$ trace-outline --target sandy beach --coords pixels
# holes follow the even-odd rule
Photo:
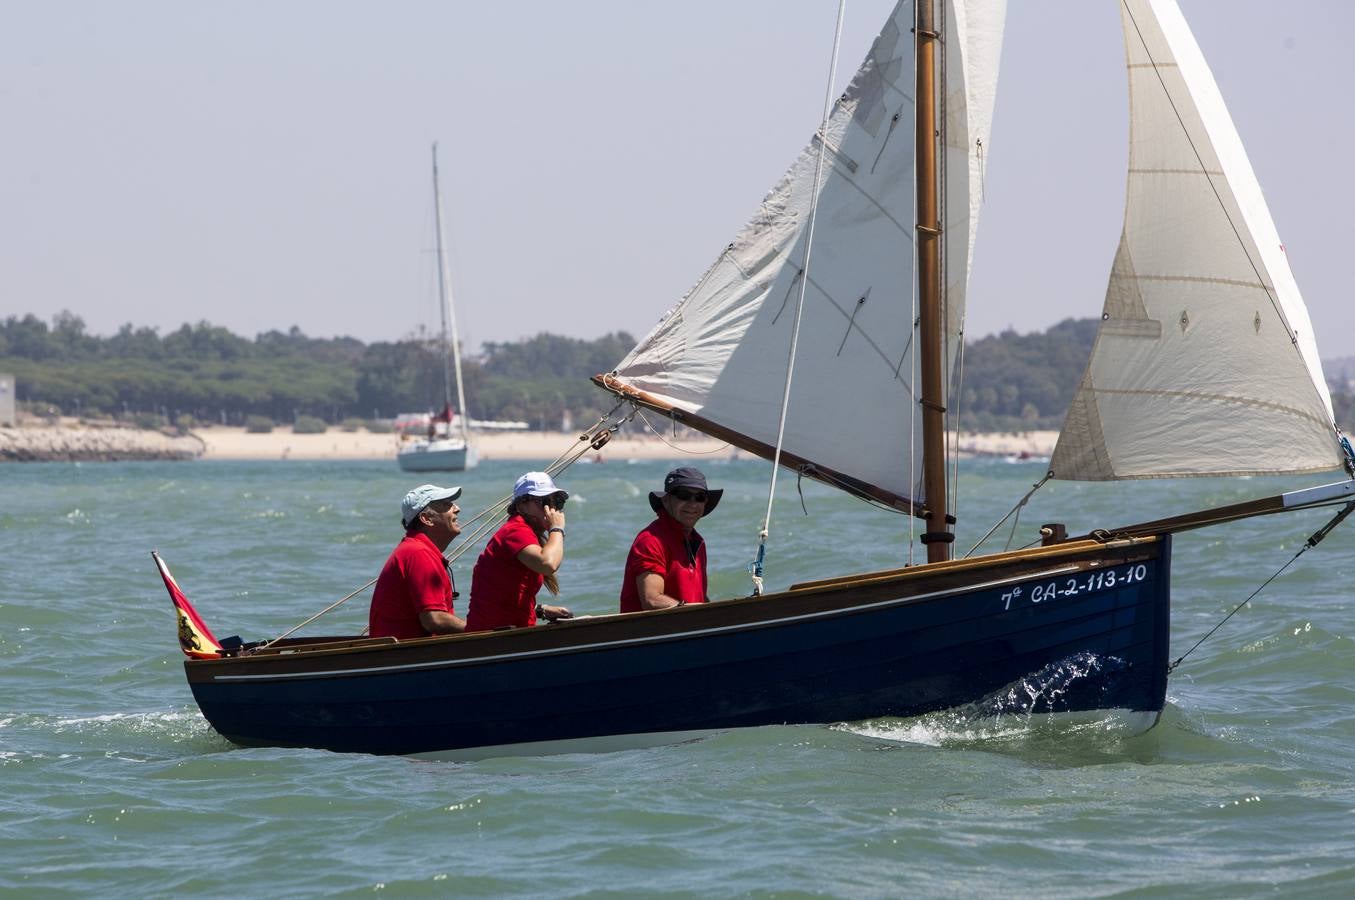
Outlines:
[[[266,434],[247,434],[243,428],[213,427],[193,431],[205,444],[204,459],[294,459],[303,460],[348,459],[394,459],[398,438],[393,434],[375,434],[364,431],[346,432],[332,429],[324,434],[295,434],[282,428]],[[578,444],[579,433],[522,431],[473,433],[472,440],[478,449],[482,460],[505,459],[550,461]],[[589,452],[606,460],[679,458],[693,453],[728,458],[745,454],[723,442],[697,435],[663,441],[653,436],[627,436],[617,435],[599,452]]]
[[[0,429],[0,461],[155,459],[321,460],[393,459],[397,445],[397,436],[363,431],[349,432],[333,429],[321,434],[296,434],[283,427],[268,433],[247,433],[244,428],[217,426],[195,429],[191,434],[177,437],[155,431],[93,426],[73,421],[54,426],[32,426]],[[691,431],[678,438],[645,431],[618,434],[600,451],[589,451],[590,456],[604,460],[649,459],[677,459],[691,456],[728,459],[752,457],[747,452]],[[472,433],[482,459],[553,460],[577,445],[579,433],[518,431]],[[957,442],[961,455],[1002,456],[1041,458],[1050,456],[1058,433],[1053,431],[962,433]]]
[[[266,434],[248,434],[242,428],[214,427],[193,432],[205,443],[205,459],[377,459],[393,457],[398,441],[394,435],[332,430],[322,434],[294,434],[282,428]],[[724,458],[747,458],[751,455],[728,444],[693,433],[681,438],[659,438],[650,433],[615,436],[598,454],[606,460],[678,458],[693,454]],[[473,439],[483,459],[551,460],[573,447],[579,438],[576,432],[523,432],[473,433]],[[984,433],[961,433],[958,445],[962,454],[1003,456],[1048,457],[1058,436],[1056,431]]]

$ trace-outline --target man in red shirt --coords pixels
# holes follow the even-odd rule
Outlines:
[[[509,627],[532,627],[540,617],[550,620],[573,618],[568,607],[537,603],[536,596],[543,584],[555,595],[559,590],[556,574],[564,558],[565,520],[563,509],[569,495],[546,472],[529,472],[517,479],[504,523],[486,545],[473,568],[470,605],[467,617],[467,631],[474,632]]]
[[[695,529],[698,520],[713,511],[724,491],[708,489],[705,476],[694,467],[678,467],[665,476],[663,492],[650,492],[649,503],[659,516],[636,536],[627,558],[620,598],[620,613],[666,608],[708,601],[706,549],[702,537]]]
[[[387,560],[377,580],[369,613],[369,636],[405,639],[464,632],[465,620],[454,613],[453,604],[456,594],[443,552],[461,530],[458,523],[460,487],[440,487],[425,483],[405,495],[400,507],[406,535]]]

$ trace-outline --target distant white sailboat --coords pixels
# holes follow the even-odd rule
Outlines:
[[[433,190],[435,210],[438,289],[442,321],[441,339],[443,358],[444,386],[444,405],[441,413],[431,418],[428,436],[403,441],[397,452],[397,461],[401,469],[407,471],[461,471],[473,468],[478,464],[478,452],[470,440],[460,356],[460,348],[445,255],[436,142],[433,146]],[[453,371],[455,375],[457,406],[452,407],[452,381]]]

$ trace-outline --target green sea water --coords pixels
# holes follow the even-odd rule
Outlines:
[[[731,731],[690,743],[623,752],[445,762],[231,746],[204,723],[185,683],[169,603],[148,552],[158,549],[217,636],[272,637],[372,578],[399,536],[399,496],[421,478],[400,473],[391,462],[270,462],[0,465],[0,894],[15,896],[446,896],[450,895],[619,896],[1350,896],[1355,886],[1355,524],[1336,530],[1213,636],[1171,677],[1163,721],[1148,734],[1127,739],[1108,726],[939,714],[914,719]],[[1172,653],[1184,651],[1296,552],[1331,511],[1259,519],[1177,537],[1175,546]],[[783,475],[768,550],[768,586],[906,563],[909,520]],[[571,492],[562,600],[580,613],[614,611],[626,546],[651,516],[646,501],[668,462],[579,464],[559,479]],[[1039,523],[1062,520],[1076,533],[1274,493],[1316,480],[1206,480],[1108,485],[1047,484],[1023,511],[1012,546],[1033,541]],[[726,499],[704,525],[716,597],[745,595],[770,474],[762,462],[697,459]],[[966,549],[1044,473],[1041,463],[974,460],[960,464],[960,549]],[[492,460],[457,478],[466,488],[463,517],[504,494],[524,464]],[[309,628],[312,634],[356,631],[366,622],[366,593]],[[469,557],[458,566],[463,591],[469,587]]]

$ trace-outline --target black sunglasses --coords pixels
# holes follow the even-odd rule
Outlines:
[[[557,493],[543,497],[533,495],[533,499],[537,500],[545,507],[552,508],[558,510],[563,510],[567,500],[567,495]]]
[[[704,503],[707,499],[707,493],[704,491],[693,491],[682,488],[675,488],[668,492],[680,501],[699,502]]]

